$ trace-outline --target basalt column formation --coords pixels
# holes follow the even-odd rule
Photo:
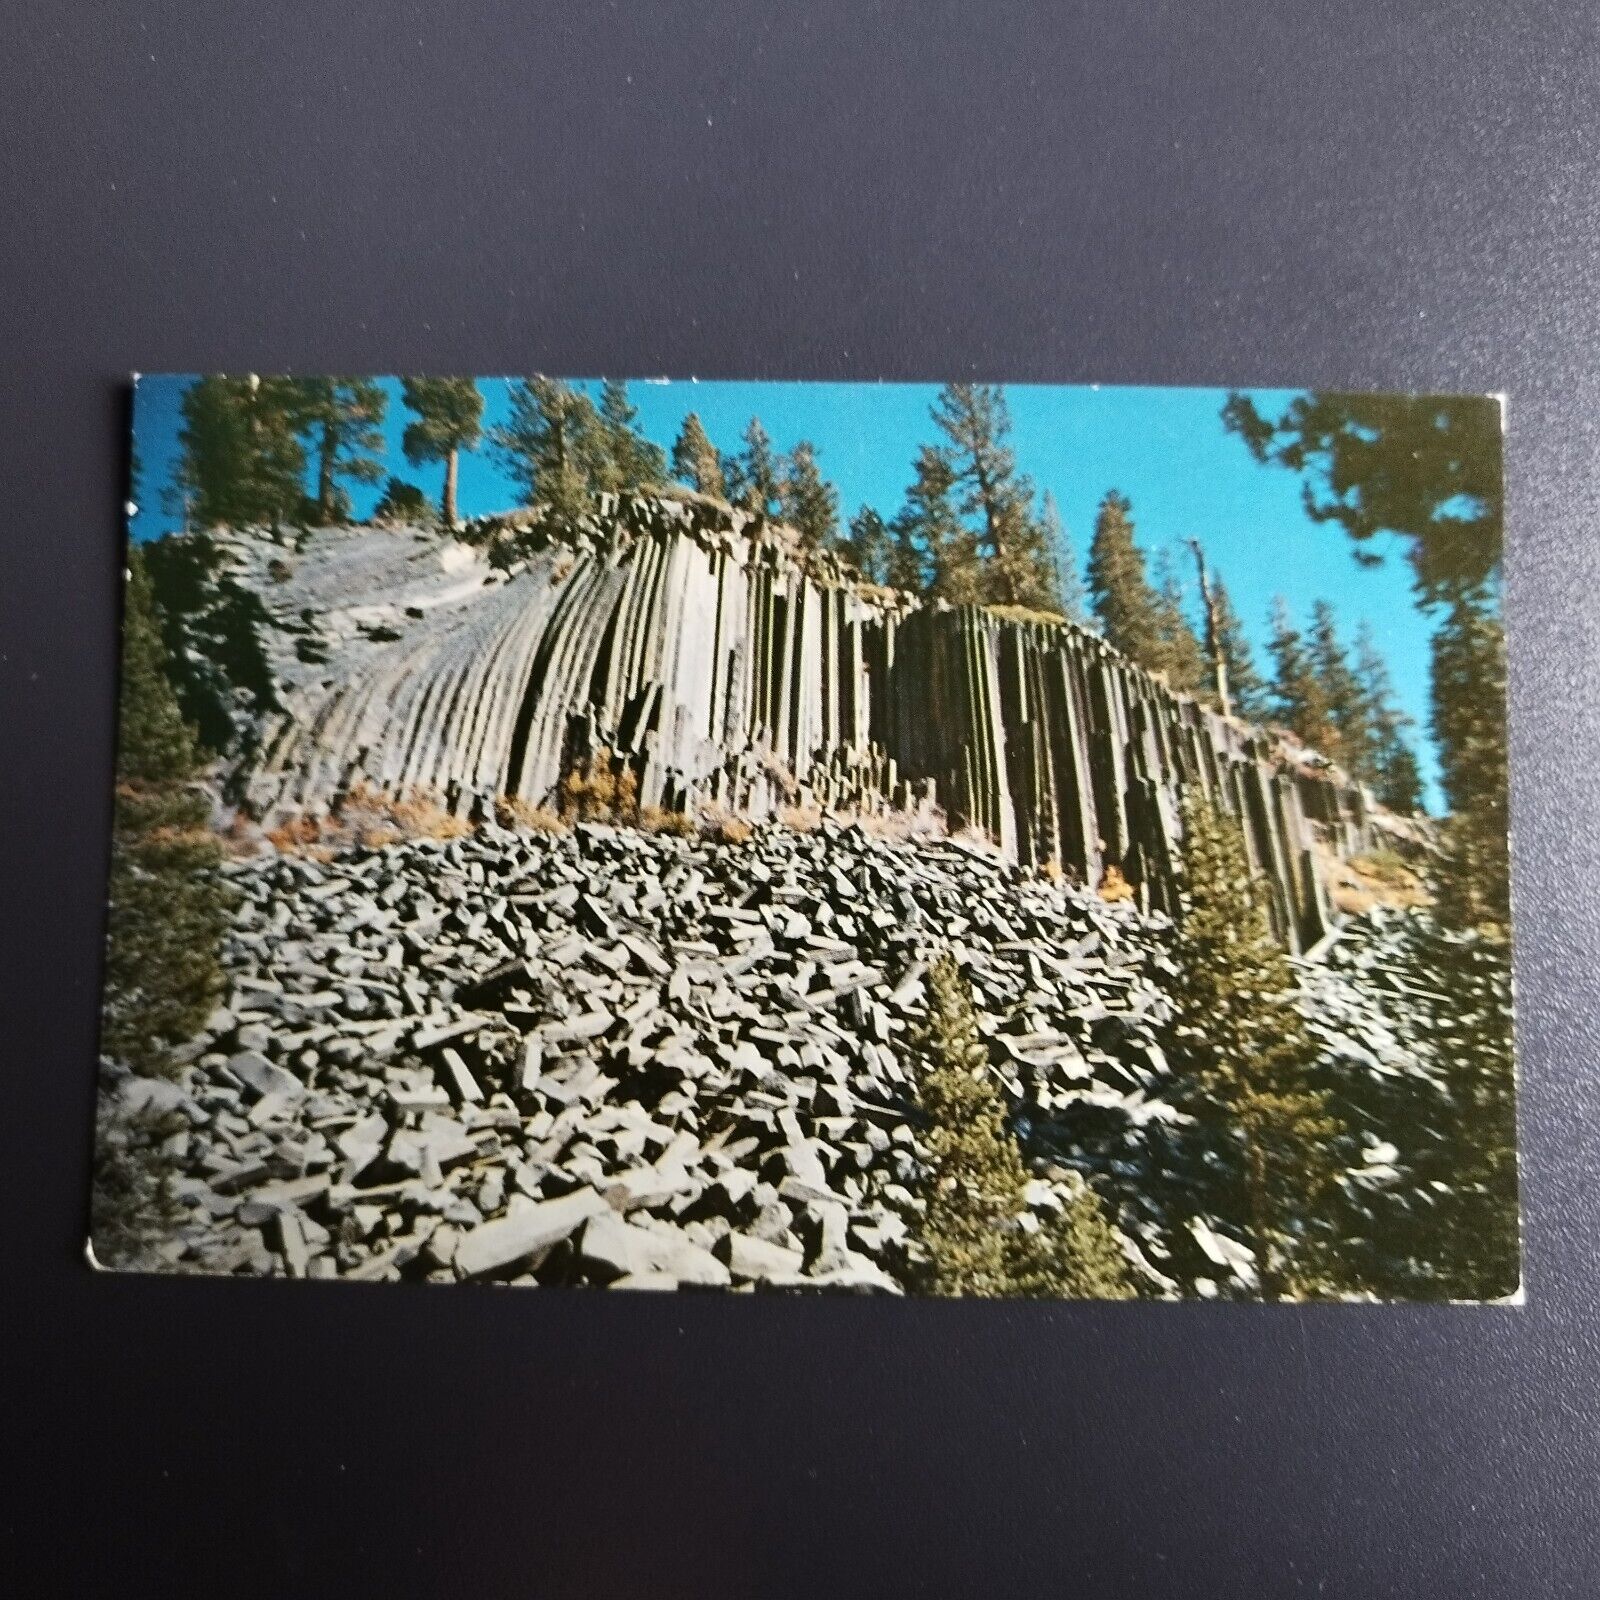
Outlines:
[[[800,558],[789,533],[696,499],[653,496],[606,503],[587,529],[509,542],[507,521],[471,527],[459,541],[412,529],[339,528],[314,532],[290,562],[246,535],[232,536],[234,566],[267,602],[278,703],[232,780],[260,814],[327,806],[358,781],[390,791],[429,788],[466,813],[504,796],[553,807],[573,765],[605,749],[635,770],[641,804],[692,812],[713,808],[759,820],[789,806],[862,814],[940,808],[952,827],[973,826],[1023,864],[1051,864],[1092,887],[1113,867],[1156,909],[1172,905],[1179,785],[1197,782],[1243,820],[1254,864],[1270,886],[1276,920],[1291,948],[1313,943],[1328,921],[1312,843],[1346,854],[1369,843],[1364,795],[1332,770],[1288,759],[1266,734],[1175,693],[1086,631],[1064,623],[1018,620],[977,607],[947,608],[863,583],[830,556]]]

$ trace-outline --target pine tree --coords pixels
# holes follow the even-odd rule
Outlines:
[[[944,435],[961,497],[958,503],[962,516],[978,518],[977,545],[981,561],[980,599],[987,603],[1004,603],[1051,611],[1057,609],[1047,531],[1032,510],[1034,491],[1031,482],[1018,472],[1013,453],[1007,444],[1011,423],[1003,392],[998,386],[945,384],[933,407],[933,420]]]
[[[1135,543],[1130,501],[1114,490],[1106,495],[1098,508],[1088,563],[1089,594],[1104,637],[1115,648],[1146,669],[1159,670],[1162,663],[1162,640],[1156,596],[1147,581],[1143,554]]]
[[[441,520],[447,529],[456,527],[458,519],[457,499],[460,451],[475,449],[481,435],[484,400],[473,379],[454,377],[411,377],[403,380],[403,401],[418,419],[407,426],[402,439],[403,452],[412,466],[442,460],[446,468],[441,498]]]
[[[769,438],[758,417],[752,417],[742,436],[744,448],[737,456],[723,459],[722,466],[723,475],[733,502],[748,511],[763,517],[773,518],[780,514],[783,484],[779,462]]]
[[[214,870],[220,856],[206,801],[189,787],[199,767],[194,735],[183,719],[165,669],[165,657],[142,554],[136,546],[129,554],[120,697],[119,745],[102,1037],[102,1053],[146,1073],[164,1071],[168,1048],[191,1037],[214,1006],[221,984],[218,950],[225,919],[224,898]]]
[[[1422,808],[1422,782],[1419,764],[1406,735],[1413,721],[1398,708],[1386,662],[1378,650],[1369,625],[1364,620],[1357,628],[1355,673],[1365,702],[1370,741],[1368,764],[1372,774],[1369,780],[1379,803],[1398,814],[1413,815]]]
[[[882,517],[873,507],[864,505],[852,517],[844,543],[844,553],[865,579],[876,584],[884,584],[890,581],[890,567],[893,535]]]
[[[1463,917],[1462,927],[1502,922],[1509,912],[1503,640],[1497,618],[1503,532],[1502,415],[1493,398],[1425,395],[1358,395],[1318,392],[1296,397],[1277,419],[1263,418],[1246,395],[1231,394],[1221,416],[1260,462],[1283,465],[1302,475],[1304,500],[1311,518],[1344,528],[1358,561],[1376,563],[1370,542],[1380,532],[1398,533],[1405,544],[1420,609],[1448,613],[1434,638],[1432,726],[1444,771],[1458,773],[1444,877],[1436,911],[1443,918]]]
[[[172,1270],[153,1252],[170,1237],[183,1218],[173,1187],[178,1163],[165,1151],[164,1140],[186,1129],[181,1115],[147,1112],[129,1114],[109,1084],[102,1083],[97,1108],[92,1174],[90,1231],[95,1260],[106,1268],[126,1270]]]
[[[1324,392],[1297,396],[1276,419],[1263,418],[1247,395],[1231,393],[1221,413],[1226,429],[1239,435],[1257,461],[1285,466],[1303,475],[1305,505],[1312,519],[1343,527],[1359,560],[1372,565],[1383,558],[1372,553],[1370,542],[1380,532],[1394,532],[1404,538],[1419,600],[1424,609],[1448,605],[1461,597],[1485,593],[1496,584],[1501,561],[1503,496],[1500,405],[1489,397]]]
[[[433,510],[422,488],[390,475],[370,519],[375,523],[423,526],[432,520]]]
[[[388,398],[381,384],[371,379],[325,377],[296,380],[296,421],[309,436],[316,462],[313,508],[317,522],[326,525],[350,516],[350,498],[340,485],[340,478],[369,485],[382,480],[383,423]]]
[[[1286,603],[1281,596],[1274,598],[1268,651],[1273,661],[1272,716],[1312,750],[1323,754],[1336,742],[1328,704],[1320,680],[1311,663],[1302,636],[1293,625]]]
[[[948,951],[934,960],[927,977],[928,1019],[916,1042],[922,1066],[917,1086],[918,1103],[929,1124],[924,1142],[923,1208],[914,1218],[915,1254],[909,1275],[913,1286],[929,1293],[950,1296],[1050,1295],[1089,1298],[1130,1298],[1133,1294],[1126,1257],[1091,1191],[1086,1189],[1051,1223],[1030,1234],[1019,1224],[1026,1207],[1027,1174],[1014,1136],[1006,1127],[1006,1104],[990,1077],[971,992]]]
[[[599,438],[603,448],[595,487],[606,491],[628,493],[661,485],[666,477],[666,458],[660,447],[644,436],[637,426],[637,409],[630,404],[625,381],[608,379],[603,382],[599,416]]]
[[[729,496],[719,456],[696,413],[690,411],[685,418],[672,451],[672,471],[677,479],[701,493],[726,501]]]
[[[599,416],[587,394],[561,381],[537,376],[517,381],[511,388],[509,422],[491,430],[490,441],[510,477],[519,485],[525,504],[546,506],[558,523],[570,526],[590,510],[606,467],[606,447]]]
[[[1066,620],[1080,627],[1087,626],[1087,603],[1085,589],[1054,494],[1048,491],[1043,495],[1041,525],[1045,546],[1048,554],[1057,609]]]
[[[1307,661],[1320,687],[1332,736],[1323,752],[1341,764],[1360,781],[1371,783],[1376,775],[1372,759],[1373,733],[1367,699],[1338,637],[1336,619],[1332,606],[1325,600],[1317,600],[1312,607],[1312,623],[1307,646]]]
[[[946,453],[934,446],[920,447],[905,504],[891,525],[892,545],[889,578],[891,585],[959,605],[980,602],[983,592],[976,536],[961,521],[954,502],[955,470]]]
[[[1223,581],[1218,578],[1212,580],[1216,607],[1218,648],[1225,664],[1230,698],[1234,714],[1247,721],[1260,722],[1269,714],[1266,686],[1256,666],[1252,648]]]
[[[215,870],[220,854],[204,800],[187,787],[199,766],[195,743],[165,674],[164,655],[141,551],[129,550],[120,687],[119,743],[101,1032],[101,1055],[144,1076],[169,1076],[174,1070],[171,1047],[194,1036],[221,994],[220,948],[228,907]],[[179,1215],[172,1189],[173,1164],[162,1144],[172,1129],[160,1114],[128,1114],[108,1085],[103,1086],[97,1119],[90,1229],[98,1260],[109,1267],[144,1265],[151,1246],[169,1234]]]
[[[926,979],[929,1013],[923,1051],[928,1067],[917,1083],[917,1101],[931,1124],[926,1139],[928,1170],[924,1186],[925,1208],[917,1232],[925,1258],[919,1286],[934,1294],[1000,1296],[1010,1292],[1012,1276],[1008,1234],[1025,1208],[1026,1173],[1017,1146],[1005,1127],[1005,1105],[988,1076],[988,1054],[980,1037],[970,992],[947,952],[934,963]]]
[[[1194,1089],[1196,1115],[1232,1154],[1235,1183],[1225,1200],[1249,1232],[1262,1299],[1315,1293],[1323,1264],[1318,1241],[1333,1173],[1328,1147],[1338,1132],[1325,1093],[1310,1088],[1306,1077],[1316,1054],[1293,1000],[1295,977],[1287,956],[1273,933],[1260,882],[1252,877],[1240,827],[1191,787],[1182,802],[1184,836],[1180,904],[1170,948],[1176,972],[1170,990],[1172,1012],[1167,1041],[1168,1058]]]
[[[1013,1272],[1013,1292],[1022,1297],[1037,1298],[1120,1300],[1138,1298],[1139,1293],[1117,1233],[1093,1187],[1080,1178],[1080,1187],[1059,1213],[1043,1222],[1037,1232],[1019,1238]]]
[[[300,398],[296,380],[278,377],[212,375],[189,385],[182,398],[181,458],[177,476],[191,517],[201,527],[268,527],[274,531],[299,515],[306,461],[300,437]]]
[[[1469,934],[1436,933],[1417,974],[1420,987],[1449,997],[1432,1015],[1435,1053],[1448,1072],[1451,1114],[1447,1128],[1448,1194],[1442,1206],[1435,1259],[1444,1268],[1445,1288],[1451,1298],[1486,1301],[1512,1294],[1520,1282],[1520,1225],[1513,1037],[1511,949],[1504,925],[1495,926],[1478,907],[1467,905],[1458,914],[1481,917],[1482,928]]]
[[[176,695],[181,714],[192,727],[205,751],[216,754],[238,753],[261,717],[278,708],[275,673],[266,652],[273,625],[256,584],[239,581],[223,548],[209,533],[199,531],[141,545],[139,555],[148,582],[165,654],[165,675]]]
[[[1454,603],[1435,638],[1432,695],[1432,728],[1441,752],[1441,784],[1450,814],[1444,829],[1444,863],[1439,875],[1438,910],[1452,927],[1486,930],[1502,937],[1508,932],[1510,913],[1508,787],[1505,734],[1506,672],[1503,629],[1497,616],[1483,606],[1464,599]]]
[[[1165,676],[1170,687],[1177,692],[1200,694],[1206,690],[1211,681],[1204,652],[1187,615],[1184,592],[1172,552],[1164,547],[1157,556],[1154,605],[1159,642],[1158,669]]]
[[[814,551],[832,547],[838,536],[838,493],[835,487],[821,477],[814,445],[801,439],[789,454],[780,489],[781,512],[784,518],[798,532],[803,549]]]

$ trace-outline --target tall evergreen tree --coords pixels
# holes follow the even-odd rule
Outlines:
[[[1010,419],[1003,392],[997,385],[945,384],[933,407],[933,419],[945,437],[961,495],[958,506],[964,517],[978,517],[977,540],[982,566],[981,598],[989,603],[1000,602],[1054,611],[1058,607],[1046,530],[1033,511],[1034,487],[1019,471],[1008,443]]]
[[[297,515],[303,491],[305,455],[300,438],[300,398],[296,380],[278,377],[210,375],[187,387],[181,403],[183,422],[179,436],[182,449],[178,475],[190,516],[199,527],[269,527],[275,530]]]
[[[832,545],[838,536],[838,491],[820,475],[815,447],[808,441],[800,440],[789,454],[780,489],[780,503],[783,517],[799,534],[802,547],[808,550],[821,550]]]
[[[1211,680],[1204,651],[1188,617],[1184,590],[1172,552],[1164,548],[1158,554],[1156,565],[1155,610],[1159,642],[1158,668],[1165,676],[1171,688],[1178,692],[1200,694],[1205,692]]]
[[[1461,774],[1454,790],[1471,813],[1451,820],[1450,829],[1469,844],[1445,857],[1444,875],[1466,872],[1481,879],[1445,886],[1438,912],[1494,921],[1508,910],[1508,841],[1502,828],[1506,815],[1505,703],[1498,601],[1503,536],[1502,419],[1499,404],[1490,397],[1315,393],[1299,396],[1276,418],[1264,418],[1246,395],[1232,394],[1223,409],[1224,424],[1239,435],[1258,461],[1283,465],[1302,475],[1304,501],[1312,518],[1344,528],[1359,561],[1377,562],[1369,541],[1383,531],[1403,538],[1422,610],[1447,612],[1446,622],[1434,636],[1432,729],[1440,744],[1441,767]],[[1470,660],[1486,668],[1479,677],[1463,668]],[[1457,736],[1466,741],[1458,751],[1447,744]]]
[[[1098,508],[1088,563],[1088,583],[1091,602],[1107,642],[1138,664],[1155,671],[1162,665],[1162,644],[1157,599],[1147,580],[1144,556],[1135,543],[1130,501],[1116,491],[1109,491]]]
[[[1192,787],[1181,802],[1184,832],[1180,903],[1171,946],[1176,973],[1170,988],[1172,1010],[1166,1055],[1195,1093],[1194,1113],[1227,1152],[1228,1188],[1221,1201],[1249,1231],[1261,1298],[1299,1297],[1319,1290],[1326,1263],[1315,1245],[1333,1175],[1328,1146],[1338,1132],[1325,1094],[1310,1087],[1307,1075],[1316,1053],[1294,1002],[1295,974],[1271,926],[1261,883],[1251,875],[1240,827]]]
[[[1307,662],[1319,682],[1331,735],[1324,753],[1341,764],[1360,781],[1371,783],[1376,775],[1372,757],[1373,736],[1367,699],[1339,638],[1334,610],[1326,600],[1317,600],[1312,607],[1312,621],[1307,644]]]
[[[1509,932],[1508,785],[1505,732],[1506,669],[1503,631],[1498,619],[1465,597],[1453,604],[1435,638],[1431,725],[1441,753],[1441,784],[1450,813],[1445,829],[1445,866],[1439,892],[1439,912],[1455,927],[1486,929],[1502,936]]]
[[[239,581],[223,548],[210,534],[199,530],[181,537],[162,538],[141,547],[138,552],[161,632],[166,677],[175,694],[183,718],[197,734],[202,750],[214,754],[237,754],[252,737],[261,717],[278,707],[276,677],[265,646],[274,629],[257,585]]]
[[[916,1251],[910,1270],[912,1286],[932,1294],[952,1296],[1052,1296],[1076,1298],[1133,1298],[1134,1292],[1127,1260],[1092,1191],[1084,1189],[1058,1218],[1031,1234],[1021,1226],[1028,1178],[1015,1137],[1006,1126],[1006,1103],[989,1076],[987,1049],[980,1035],[972,993],[950,954],[942,953],[927,973],[928,1021],[915,1040],[920,1063],[917,1099],[927,1119],[920,1210],[912,1214]]]
[[[1087,602],[1085,589],[1054,494],[1046,490],[1042,501],[1041,526],[1052,574],[1052,586],[1059,610],[1065,619],[1081,627],[1087,625]]]
[[[199,768],[197,751],[165,673],[164,655],[141,550],[130,549],[123,634],[118,753],[101,1036],[101,1055],[142,1075],[161,1077],[175,1072],[172,1047],[194,1036],[222,992],[220,949],[228,907],[215,870],[221,851],[207,824],[209,806],[187,786]],[[174,1165],[162,1143],[173,1130],[157,1113],[131,1113],[103,1084],[97,1121],[91,1206],[91,1236],[98,1261],[117,1268],[147,1265],[151,1248],[169,1235],[181,1215],[171,1188]]]
[[[781,466],[770,439],[758,417],[752,417],[743,434],[743,449],[737,456],[724,458],[722,464],[723,475],[733,501],[744,509],[761,516],[772,518],[780,514],[783,484]]]
[[[719,455],[708,436],[698,415],[691,411],[685,418],[672,451],[672,470],[676,479],[701,493],[726,501],[729,495]]]
[[[390,475],[386,482],[384,490],[372,513],[373,523],[423,525],[431,519],[432,511],[428,498],[420,487]]]
[[[1257,668],[1251,646],[1223,581],[1215,577],[1212,581],[1217,615],[1217,636],[1218,648],[1225,664],[1233,713],[1246,721],[1260,722],[1270,714],[1266,685]]]
[[[1303,475],[1305,507],[1313,519],[1343,527],[1363,562],[1380,562],[1368,542],[1385,530],[1403,536],[1421,604],[1427,607],[1447,605],[1460,596],[1485,593],[1497,582],[1501,559],[1502,523],[1501,411],[1498,402],[1488,397],[1319,392],[1298,396],[1277,419],[1263,418],[1247,395],[1232,393],[1221,413],[1226,427],[1239,435],[1258,461],[1283,465]]]
[[[891,530],[879,512],[870,506],[863,505],[851,519],[844,543],[844,553],[865,579],[876,584],[889,582],[892,545]]]
[[[509,422],[491,429],[490,442],[510,477],[518,484],[527,505],[544,505],[558,522],[572,524],[590,509],[606,470],[606,445],[599,416],[587,394],[560,380],[536,376],[511,385]]]
[[[1364,620],[1357,629],[1355,672],[1365,702],[1370,739],[1368,763],[1371,775],[1368,779],[1380,804],[1402,815],[1412,815],[1422,808],[1422,781],[1418,761],[1406,735],[1413,722],[1397,706],[1387,665],[1378,649],[1369,626]]]
[[[1441,1058],[1449,1062],[1455,1126],[1447,1130],[1450,1178],[1440,1216],[1448,1292],[1466,1298],[1498,1297],[1516,1288],[1519,1264],[1511,988],[1504,635],[1498,614],[1503,516],[1500,407],[1490,398],[1356,395],[1319,393],[1298,397],[1277,420],[1264,420],[1244,396],[1231,396],[1223,416],[1259,459],[1302,473],[1304,498],[1312,517],[1343,527],[1359,559],[1373,561],[1367,541],[1386,530],[1404,539],[1421,609],[1446,614],[1433,639],[1431,721],[1449,814],[1443,826],[1443,859],[1435,875],[1437,929],[1423,928],[1416,990],[1449,996],[1436,1019]]]
[[[340,483],[341,478],[368,485],[382,481],[383,422],[387,407],[387,395],[379,382],[362,378],[321,377],[295,380],[297,420],[308,436],[316,457],[314,511],[318,523],[328,524],[350,516],[350,499]]]
[[[643,434],[637,426],[638,411],[630,402],[625,381],[608,379],[603,382],[599,414],[599,437],[603,448],[596,486],[604,490],[627,493],[660,485],[666,477],[666,460],[663,450]]]
[[[102,1044],[103,1053],[148,1074],[166,1071],[169,1048],[191,1038],[214,1005],[222,984],[218,953],[225,917],[225,900],[214,870],[220,856],[206,801],[189,787],[200,767],[193,732],[184,722],[166,672],[165,655],[141,550],[130,549],[123,634],[119,737]]]
[[[450,529],[458,522],[458,484],[460,451],[475,449],[481,435],[484,400],[473,379],[458,377],[411,377],[403,380],[403,401],[416,418],[405,430],[401,447],[412,466],[441,460],[446,466],[441,499],[441,521]]]
[[[956,472],[947,454],[935,446],[921,446],[903,508],[891,524],[892,546],[889,577],[891,585],[959,605],[977,603],[984,597],[976,537],[959,516],[954,499]]]
[[[1314,751],[1325,754],[1337,742],[1330,712],[1320,678],[1315,671],[1299,630],[1294,627],[1286,602],[1280,595],[1273,603],[1268,651],[1273,663],[1272,710],[1274,718]]]

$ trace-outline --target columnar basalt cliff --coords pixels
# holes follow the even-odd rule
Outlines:
[[[1333,769],[1294,757],[1263,731],[1220,716],[1133,665],[1092,634],[1065,623],[938,605],[866,584],[830,555],[799,557],[790,532],[691,495],[609,499],[583,529],[546,530],[535,513],[474,524],[456,540],[409,528],[331,528],[307,535],[293,553],[263,537],[228,537],[230,557],[267,603],[278,698],[229,780],[259,815],[327,806],[358,782],[392,791],[431,788],[459,813],[480,810],[500,795],[555,806],[565,774],[600,750],[634,768],[641,804],[684,812],[713,808],[758,819],[788,805],[861,813],[939,809],[953,827],[973,826],[1023,864],[1049,863],[1093,886],[1114,866],[1154,909],[1172,903],[1179,784],[1198,781],[1244,819],[1254,864],[1270,884],[1280,932],[1297,949],[1317,940],[1329,920],[1314,845],[1345,854],[1370,844],[1371,817],[1362,792]]]

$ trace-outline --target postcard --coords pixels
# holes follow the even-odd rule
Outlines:
[[[1495,397],[940,383],[891,385],[514,378],[168,375],[137,380],[90,1261],[105,1269],[281,1278],[772,1293],[1241,1301],[1519,1300],[1521,1293],[1510,975],[1500,405]]]

